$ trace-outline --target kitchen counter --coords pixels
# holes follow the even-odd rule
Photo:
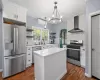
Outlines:
[[[67,58],[66,60],[66,49],[62,48],[59,48],[55,47],[57,48],[52,48],[36,51],[34,51],[34,59],[35,73],[35,77],[36,79],[34,80],[60,80],[67,72],[67,67],[66,69],[67,65],[66,67],[67,60],[66,62]]]
[[[45,50],[34,51],[34,53],[40,56],[47,56],[55,54],[62,51],[67,50],[64,48],[56,48],[55,46],[55,48],[43,49]]]
[[[58,47],[58,44],[47,44],[43,45],[25,45],[27,46],[38,47],[47,46],[51,46],[49,45],[53,46],[51,45],[57,45]]]
[[[59,47],[58,44],[46,44],[44,45],[26,45],[27,49],[27,53],[26,58],[27,59],[26,62],[26,67],[32,66],[31,65],[33,62],[34,64],[34,51],[37,51],[51,48]]]

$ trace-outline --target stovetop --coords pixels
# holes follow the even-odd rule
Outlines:
[[[79,48],[84,45],[81,44],[68,44],[67,47],[68,48],[81,49]]]
[[[81,46],[83,46],[83,40],[70,40],[70,44],[67,45],[67,49],[68,48],[80,49]]]

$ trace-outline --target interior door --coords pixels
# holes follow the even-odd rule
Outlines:
[[[100,79],[100,15],[96,15],[98,16],[93,16],[92,19],[92,75]]]

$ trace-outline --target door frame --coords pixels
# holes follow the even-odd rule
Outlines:
[[[89,44],[88,49],[88,74],[86,73],[84,74],[88,77],[92,77],[92,59],[91,61],[92,55],[92,30],[91,32],[92,28],[92,23],[91,25],[92,21],[91,23],[92,17],[92,16],[99,15],[100,14],[100,10],[89,14],[88,21],[88,33],[87,31],[88,37],[88,46]],[[89,56],[90,56],[90,57],[89,58]]]

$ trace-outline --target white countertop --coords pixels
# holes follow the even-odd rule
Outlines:
[[[44,45],[25,45],[28,47],[39,47],[51,45],[59,45],[57,44],[46,44]]]
[[[34,51],[34,55],[35,54],[42,56],[48,56],[62,51],[67,50],[68,49],[63,48],[59,48],[55,47],[56,48],[43,49],[45,50]]]

